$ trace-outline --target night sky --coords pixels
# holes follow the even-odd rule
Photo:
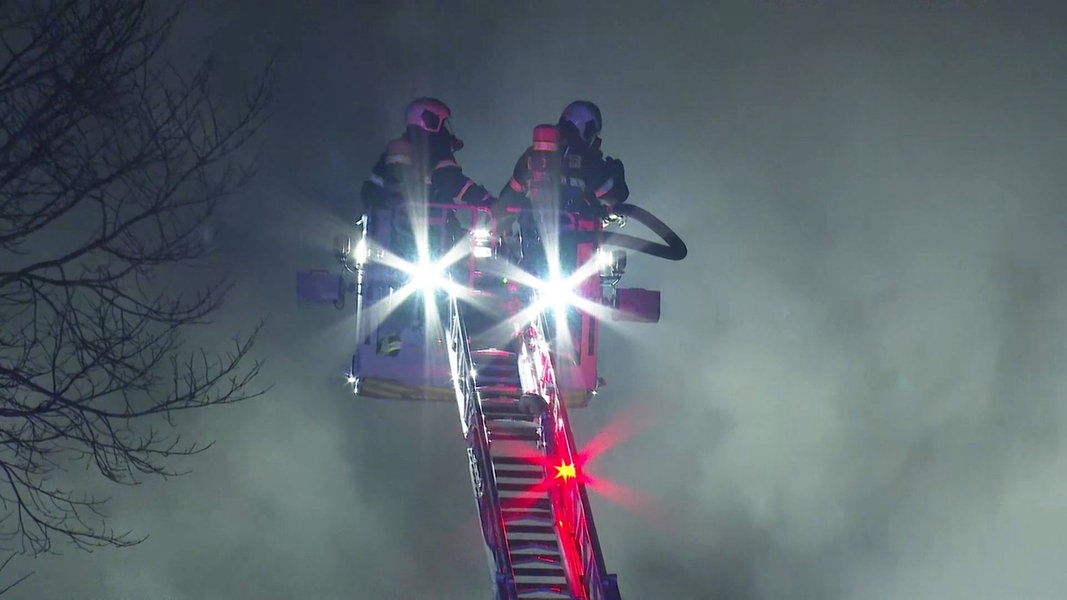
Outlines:
[[[105,487],[115,528],[151,536],[138,548],[17,561],[11,573],[36,572],[10,595],[13,599],[213,600],[217,599],[490,598],[489,579],[455,406],[376,402],[352,397],[342,377],[352,350],[354,307],[297,306],[295,272],[331,266],[331,240],[358,211],[358,187],[388,140],[402,131],[402,107],[412,97],[430,93],[451,105],[465,171],[497,193],[539,122],[553,122],[570,99],[593,99],[604,111],[604,151],[625,161],[632,203],[652,211],[686,239],[690,256],[680,264],[632,254],[623,285],[663,290],[663,319],[658,325],[630,323],[604,332],[601,370],[609,385],[590,408],[571,412],[579,444],[610,422],[635,419],[639,431],[593,463],[598,474],[655,498],[653,509],[637,512],[594,494],[595,517],[609,570],[618,573],[623,599],[1061,599],[1067,586],[1067,452],[1060,437],[1067,423],[1067,194],[1067,71],[1066,12],[1023,2],[946,1],[506,2],[460,8],[459,2],[298,3],[243,0],[191,6],[172,46],[184,58],[214,48],[224,78],[250,72],[275,45],[283,55],[275,117],[265,134],[262,176],[214,224],[219,264],[237,271],[241,282],[207,337],[225,337],[268,319],[259,351],[272,392],[260,400],[188,416],[183,432],[216,445],[206,454],[180,463],[191,475],[132,488]]]

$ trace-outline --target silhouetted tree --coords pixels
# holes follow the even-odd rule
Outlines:
[[[158,432],[176,411],[234,402],[263,393],[250,387],[261,367],[249,355],[256,333],[235,339],[233,349],[220,355],[188,347],[182,334],[192,325],[205,323],[218,307],[230,283],[213,277],[204,289],[190,291],[186,269],[202,267],[210,249],[204,236],[206,222],[221,203],[248,180],[254,161],[242,161],[247,143],[262,125],[275,71],[271,62],[235,106],[216,103],[209,60],[187,72],[165,58],[164,46],[177,13],[157,19],[148,0],[15,0],[0,10],[0,552],[39,555],[60,540],[82,548],[133,545],[141,540],[113,530],[99,510],[101,501],[55,478],[72,466],[86,467],[117,483],[135,483],[142,474],[170,476],[166,458],[199,452],[205,447],[181,443]]]

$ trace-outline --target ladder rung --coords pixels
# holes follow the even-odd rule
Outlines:
[[[516,584],[516,589],[520,596],[527,596],[533,594],[546,594],[561,598],[570,598],[570,594],[566,591],[564,586],[554,585],[544,585],[536,584]]]
[[[493,456],[492,461],[495,464],[509,465],[524,466],[541,469],[541,465],[531,462],[529,458],[520,456],[508,456],[503,455],[499,456]]]
[[[567,584],[567,572],[560,568],[546,568],[542,569],[535,567],[522,567],[511,569],[516,578],[537,578],[540,580],[551,580],[536,582],[547,585]]]
[[[488,386],[478,386],[478,392],[483,397],[491,397],[495,398],[506,397],[517,399],[521,394],[521,390],[519,386],[505,385],[492,385]]]
[[[538,554],[520,554],[522,560],[526,562],[535,561],[545,562],[546,561],[556,561],[561,559],[561,557],[557,543],[535,540],[517,540],[509,543],[509,549],[513,554],[515,553],[532,551]]]
[[[537,578],[543,580],[551,580],[547,581],[536,582],[548,585],[567,584],[567,572],[560,568],[550,568],[540,569],[536,567],[520,567],[511,569],[516,578]]]
[[[534,565],[563,567],[562,557],[558,549],[551,549],[532,553],[511,553],[512,566],[519,565],[530,566]],[[548,544],[544,542],[536,540],[510,540],[508,546],[514,546],[515,544],[527,542],[535,542],[547,546]]]
[[[500,387],[517,388],[517,382],[515,377],[506,374],[502,376],[495,376],[491,374],[484,375],[480,373],[476,380],[476,384],[480,389],[488,387]]]
[[[533,567],[531,566],[549,567],[553,566],[562,567],[562,558],[557,549],[553,549],[550,544],[538,544],[546,547],[541,550],[547,551],[549,554],[536,554],[514,553],[514,549],[512,556],[512,565],[520,567]],[[519,544],[524,543],[520,541]]]
[[[540,511],[536,513],[532,513],[524,511],[504,511],[503,518],[506,523],[515,523],[521,521],[533,521],[542,525],[551,527],[554,519],[550,511]]]
[[[511,419],[521,419],[526,416],[516,404],[509,408],[500,407],[486,408],[483,401],[483,415],[490,420]]]
[[[537,478],[539,479],[544,477],[544,469],[542,469],[540,464],[532,464],[528,462],[524,464],[505,464],[497,463],[492,466],[498,476],[509,477],[519,477],[524,479]]]
[[[543,471],[537,470],[496,469],[495,469],[495,475],[499,478],[508,478],[532,480],[541,480],[545,477]]]
[[[518,506],[502,508],[501,510],[503,515],[508,516],[510,515],[513,518],[521,518],[520,515],[528,515],[540,518],[546,515],[551,515],[552,513],[551,507],[547,505],[543,506],[532,506]]]
[[[509,415],[508,417],[502,418],[490,418],[491,426],[495,428],[522,430],[535,430],[539,427],[538,423],[526,419],[516,418],[516,415]]]
[[[534,429],[520,430],[490,430],[490,441],[536,441],[540,439],[540,435],[538,431]]]
[[[479,389],[478,392],[482,402],[483,414],[488,407],[490,412],[494,410],[499,410],[506,411],[510,414],[526,414],[518,404],[518,396],[515,392],[516,388],[509,388],[495,387],[493,388]]]
[[[522,498],[516,497],[503,499],[502,510],[524,510],[535,509],[545,511],[552,511],[550,501],[542,496],[537,498],[536,500],[532,500],[527,496]],[[513,502],[507,504],[507,500],[512,500]]]
[[[485,375],[493,375],[498,377],[504,375],[509,375],[514,379],[518,379],[519,373],[518,366],[513,363],[495,362],[475,364],[476,377],[479,378]]]
[[[501,373],[510,373],[517,377],[518,373],[518,366],[512,356],[507,360],[475,361],[475,366],[478,373],[486,373],[490,372]]]
[[[492,369],[507,370],[517,372],[518,368],[517,355],[510,353],[506,355],[486,357],[475,357],[474,361],[475,365],[479,370],[486,369]]]
[[[506,524],[505,529],[507,533],[535,534],[550,535],[548,534],[555,535],[555,529],[550,525],[537,525],[515,524]]]
[[[502,350],[498,348],[480,348],[476,350],[471,350],[471,356],[474,357],[492,358],[499,359],[508,359],[513,358],[517,355],[509,350]]]
[[[483,397],[481,404],[483,412],[492,411],[500,411],[509,414],[525,414],[522,410],[517,400],[518,396],[509,396],[503,397],[499,396],[493,397]]]
[[[551,527],[555,520],[550,512],[545,512],[541,515],[513,515],[504,517],[504,522],[509,526],[519,525],[524,523],[532,525],[537,524],[543,527]]]
[[[535,490],[534,485],[530,483],[508,482],[498,482],[497,487],[499,491],[511,491],[520,492],[535,493],[542,496],[545,492],[544,490]]]

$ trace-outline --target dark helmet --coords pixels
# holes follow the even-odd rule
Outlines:
[[[592,146],[596,140],[601,130],[602,124],[601,112],[597,105],[589,101],[581,100],[570,103],[563,111],[559,120],[559,125],[562,130],[567,131],[573,136],[577,137],[587,148]]]
[[[464,145],[452,132],[448,122],[451,112],[448,106],[440,100],[430,97],[420,97],[410,102],[405,110],[405,121],[409,130],[417,129],[432,135],[444,132],[450,140],[451,150],[460,150]]]

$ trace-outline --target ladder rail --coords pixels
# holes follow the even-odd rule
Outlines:
[[[565,559],[571,562],[568,568],[577,597],[593,600],[621,600],[616,574],[608,574],[593,518],[593,514],[586,487],[579,477],[559,482],[554,488],[554,496],[559,508],[555,525],[560,531],[560,541],[566,539]],[[570,426],[565,405],[556,386],[552,356],[545,338],[543,315],[537,315],[525,330],[519,364],[534,369],[538,394],[548,402],[548,408],[542,417],[542,425],[545,432],[546,454],[577,468],[578,451]]]
[[[448,353],[463,433],[467,448],[471,478],[487,551],[492,560],[492,569],[498,600],[512,600],[518,598],[507,540],[504,530],[500,498],[486,433],[484,416],[475,380],[475,370],[460,304],[454,296],[449,302],[450,308]]]

